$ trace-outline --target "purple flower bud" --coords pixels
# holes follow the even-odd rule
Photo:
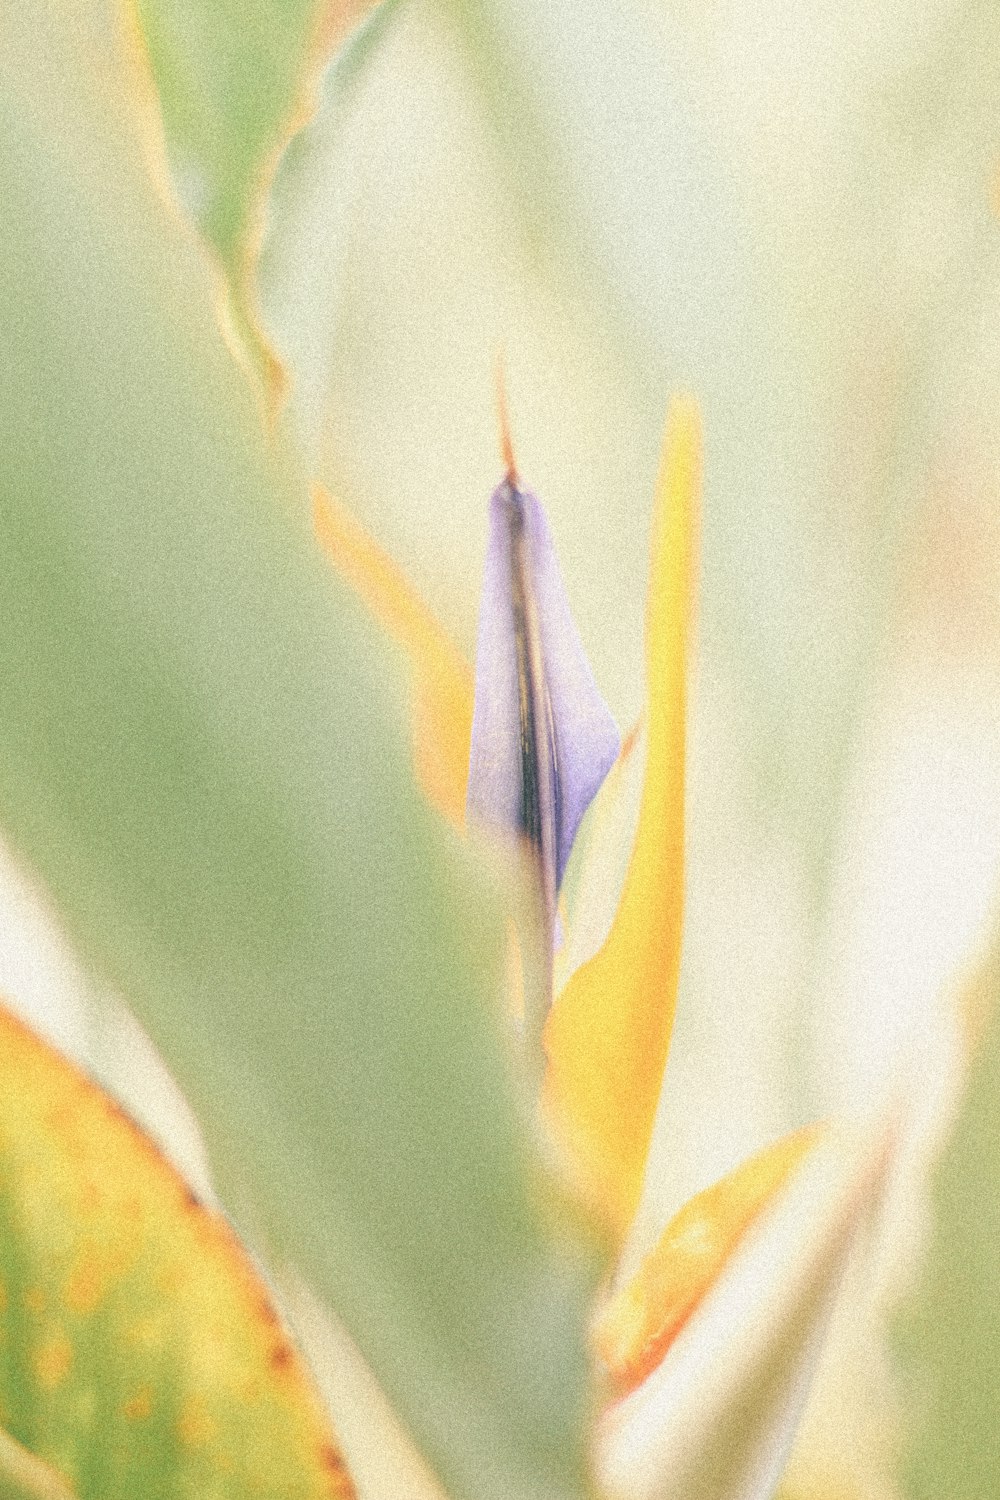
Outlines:
[[[524,836],[538,852],[548,904],[552,909],[580,821],[619,753],[620,734],[596,686],[569,608],[549,528],[539,502],[510,475],[495,489],[490,501],[490,530],[479,618],[474,713],[467,801],[468,818]]]

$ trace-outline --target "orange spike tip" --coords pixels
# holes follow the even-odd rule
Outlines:
[[[519,478],[513,447],[510,425],[503,352],[498,353],[495,371],[497,416],[501,457],[507,481],[513,486],[518,486]]]

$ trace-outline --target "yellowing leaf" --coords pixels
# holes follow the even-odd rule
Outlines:
[[[413,676],[412,713],[414,766],[418,782],[431,803],[459,829],[464,826],[473,708],[473,675],[469,664],[396,565],[377,545],[351,513],[318,485],[313,492],[316,533],[325,551],[346,581],[353,587],[378,623],[401,645],[409,657]]]
[[[620,1396],[635,1388],[652,1372],[759,1215],[768,1206],[818,1138],[819,1130],[813,1126],[791,1133],[741,1164],[737,1169],[687,1202],[669,1223],[657,1244],[633,1276],[602,1310],[594,1328],[594,1349],[607,1371],[615,1393]]]
[[[700,429],[695,403],[681,398],[671,403],[654,513],[647,625],[646,769],[637,832],[618,911],[605,945],[572,976],[550,1012],[545,1033],[548,1065],[543,1105],[585,1196],[619,1234],[624,1233],[637,1204],[673,1022],[679,965],[683,894],[686,673],[696,514],[700,477]]]
[[[62,1478],[80,1500],[130,1495],[210,1495],[220,1500],[253,1495],[281,1500],[345,1500],[353,1489],[303,1364],[278,1320],[266,1289],[224,1218],[200,1205],[182,1179],[116,1103],[0,1006],[0,1422],[12,1439]]]

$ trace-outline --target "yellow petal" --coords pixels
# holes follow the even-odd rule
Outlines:
[[[458,828],[464,827],[473,709],[474,681],[471,666],[396,565],[377,545],[351,513],[318,486],[314,489],[315,529],[322,546],[342,576],[353,587],[378,623],[408,653],[413,677],[412,712],[414,769],[419,785],[430,802]]]
[[[635,1276],[605,1305],[592,1331],[595,1351],[606,1369],[616,1396],[633,1390],[652,1372],[757,1217],[770,1203],[820,1134],[820,1127],[810,1126],[788,1135],[740,1165],[735,1171],[690,1200],[669,1223],[653,1251],[645,1258]]]
[[[686,673],[694,559],[694,538],[700,479],[700,429],[696,405],[689,399],[675,399],[670,407],[654,512],[647,625],[646,768],[636,837],[618,910],[605,945],[572,976],[550,1012],[545,1033],[548,1066],[542,1104],[584,1195],[619,1235],[624,1234],[637,1204],[672,1029],[679,966],[683,897],[684,791]]]
[[[180,1494],[320,1500],[349,1500],[354,1491],[305,1366],[281,1324],[264,1284],[223,1216],[200,1205],[181,1176],[113,1100],[0,1005],[0,1400],[5,1445],[0,1453],[0,1494],[19,1443],[65,1478],[70,1488],[112,1479],[117,1493],[130,1477],[140,1493],[154,1463],[169,1468]]]

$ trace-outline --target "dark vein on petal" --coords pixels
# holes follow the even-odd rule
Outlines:
[[[550,955],[553,943],[556,899],[558,780],[552,709],[546,682],[536,601],[528,567],[525,502],[517,487],[509,481],[505,484],[510,531],[511,587],[519,701],[521,784],[520,827],[536,856],[541,890],[545,940]],[[551,973],[545,1007],[551,1002]]]

